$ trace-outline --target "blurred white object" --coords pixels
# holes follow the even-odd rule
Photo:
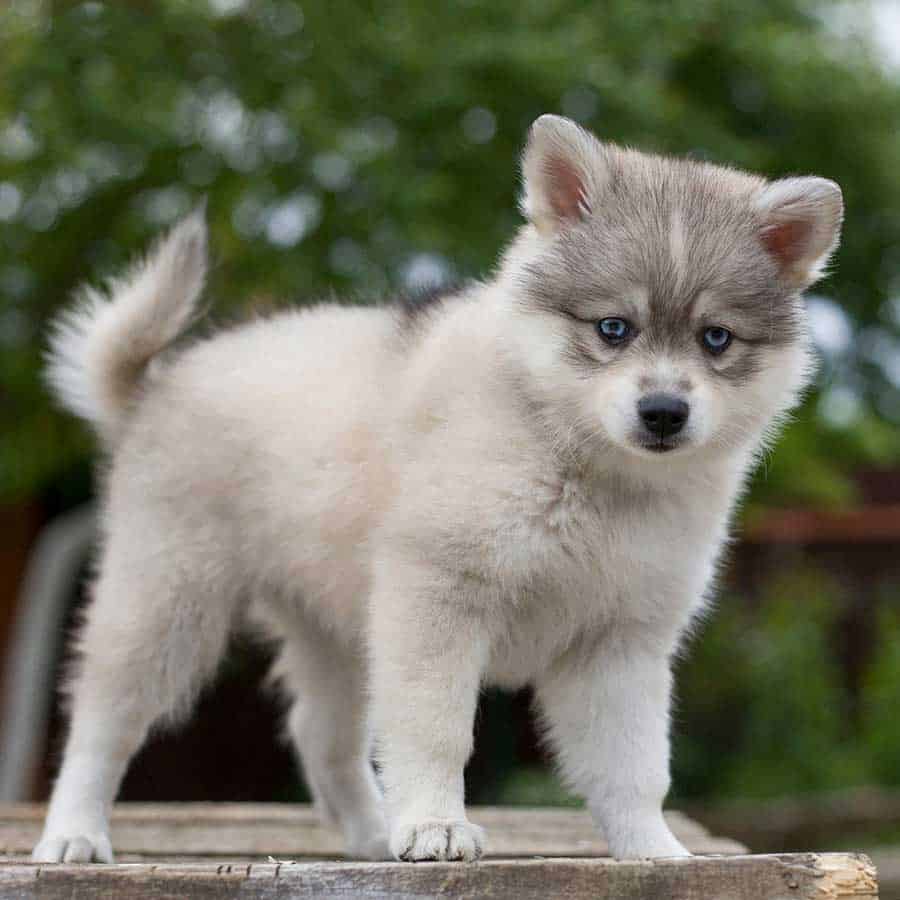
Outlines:
[[[62,630],[73,589],[73,583],[92,550],[96,528],[95,512],[93,506],[85,505],[51,522],[38,537],[27,566],[12,631],[0,702],[0,802],[20,802],[34,799],[30,794],[35,773],[43,751],[54,700],[56,666],[63,637]]]

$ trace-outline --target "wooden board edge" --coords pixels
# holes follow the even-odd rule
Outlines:
[[[648,896],[665,896],[671,900],[837,900],[873,900],[878,897],[877,873],[870,859],[861,853],[807,853],[797,854],[698,857],[651,861],[614,861],[607,859],[555,859],[489,860],[472,864],[331,863],[125,864],[106,866],[38,865],[26,863],[0,865],[0,898],[55,900],[80,894],[152,900],[190,895],[197,891],[206,897],[263,900],[278,897],[359,897],[366,898],[506,896],[524,900],[564,895],[575,900],[639,900]]]
[[[876,868],[870,857],[862,853],[831,853],[816,855],[816,866],[824,873],[819,888],[821,900],[866,900],[878,897],[878,878]]]

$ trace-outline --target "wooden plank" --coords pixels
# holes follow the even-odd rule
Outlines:
[[[504,897],[526,900],[566,897],[572,900],[640,900],[655,898],[676,900],[867,900],[878,897],[876,875],[870,861],[860,854],[798,854],[775,856],[700,857],[652,862],[622,862],[576,859],[489,861],[468,864],[428,863],[355,863],[143,865],[92,866],[9,864],[0,866],[0,898],[60,900],[76,897],[172,900],[188,897],[258,899],[312,897],[421,900],[425,898]]]
[[[727,834],[745,843],[753,850],[767,852],[787,851],[842,842],[845,846],[858,838],[870,840],[871,832],[900,825],[900,790],[870,786],[837,791],[775,798],[768,800],[745,800],[714,806],[692,805],[687,811],[691,817],[700,821],[715,833]]]
[[[189,857],[333,859],[343,856],[341,835],[322,825],[312,807],[299,804],[226,804],[190,803],[186,804],[118,804],[113,811],[112,836],[115,851],[120,858],[156,860]],[[487,856],[494,857],[559,856],[588,857],[605,856],[609,851],[584,810],[475,807],[470,808],[472,820],[488,830]],[[44,814],[43,805],[0,805],[0,855],[21,856],[29,853],[39,836]],[[712,837],[705,828],[675,811],[666,814],[674,833],[692,852],[702,854],[739,854],[747,849],[734,840]]]

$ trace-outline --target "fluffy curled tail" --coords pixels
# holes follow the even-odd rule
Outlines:
[[[104,292],[86,286],[76,304],[59,315],[52,324],[46,378],[64,407],[91,422],[105,439],[113,441],[128,412],[148,362],[189,326],[205,281],[207,266],[207,233],[203,208],[185,218],[157,243],[144,260],[137,262],[124,278],[111,280]]]

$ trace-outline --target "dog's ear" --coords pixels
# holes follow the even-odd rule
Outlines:
[[[524,216],[542,232],[551,233],[577,222],[589,215],[597,202],[603,178],[604,154],[601,143],[591,134],[569,119],[553,115],[543,115],[532,124],[522,158],[523,191],[520,206]]]
[[[772,182],[763,190],[758,200],[761,222],[759,233],[762,243],[778,264],[782,279],[793,288],[804,289],[819,279],[839,241],[843,212],[842,189],[834,182],[820,177],[791,177]]]

